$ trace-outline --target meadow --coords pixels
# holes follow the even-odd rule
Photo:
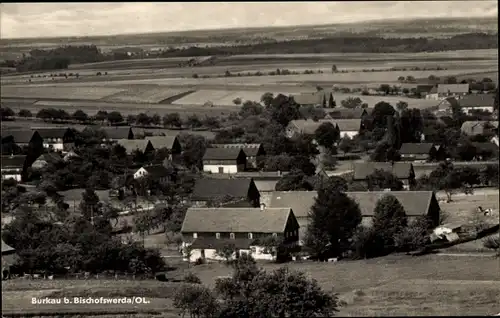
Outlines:
[[[498,260],[492,257],[457,257],[436,254],[417,257],[397,255],[374,259],[333,263],[298,262],[286,264],[290,269],[302,271],[309,277],[317,280],[325,291],[337,293],[342,305],[337,316],[434,315],[491,315],[500,312],[500,280],[498,276],[499,265]],[[2,283],[3,313],[15,311],[22,312],[61,312],[67,310],[61,305],[31,305],[31,297],[65,297],[83,296],[102,297],[139,296],[148,298],[152,304],[138,306],[134,308],[121,305],[91,306],[87,309],[73,306],[78,311],[122,312],[135,310],[145,312],[166,311],[174,314],[171,298],[179,284],[175,283],[153,281],[75,280],[34,281],[15,280]],[[178,279],[188,272],[192,272],[199,276],[204,284],[213,287],[216,277],[231,275],[231,268],[221,263],[212,263],[190,267],[183,266],[167,274],[170,279]],[[264,270],[273,270],[283,265],[271,263],[258,263]]]

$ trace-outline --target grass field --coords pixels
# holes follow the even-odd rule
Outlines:
[[[115,94],[103,97],[101,100],[105,101],[120,102],[152,103],[159,103],[165,100],[174,98],[177,96],[183,96],[190,91],[187,89],[170,89],[167,87],[161,87],[159,86],[151,88],[140,86],[142,87],[132,88],[125,91],[121,91]]]
[[[316,279],[324,290],[337,293],[343,305],[340,309],[339,316],[430,315],[489,315],[500,312],[500,280],[498,276],[499,265],[498,259],[486,257],[458,257],[435,255],[416,257],[395,255],[377,259],[331,263],[295,262],[287,265],[290,269],[304,271],[308,277]],[[66,310],[59,305],[31,306],[31,297],[69,297],[80,296],[105,297],[136,296],[145,297],[152,302],[148,306],[142,305],[138,309],[142,311],[172,311],[170,299],[179,285],[175,283],[166,283],[154,281],[131,281],[95,280],[33,281],[15,280],[2,283],[2,296],[4,313],[16,309],[24,312],[45,311],[61,312]],[[169,273],[171,278],[180,278],[188,271],[197,274],[205,285],[213,287],[216,277],[230,275],[231,269],[223,264],[213,263],[175,270]],[[126,306],[96,306],[89,306],[89,310],[113,312],[117,310],[128,310]],[[260,266],[267,270],[273,270],[282,265],[261,262]]]
[[[95,100],[123,91],[120,89],[109,87],[89,86],[69,87],[47,86],[42,87],[32,86],[23,87],[17,86],[2,86],[2,96],[7,97],[39,98],[51,98],[70,99],[91,100]]]

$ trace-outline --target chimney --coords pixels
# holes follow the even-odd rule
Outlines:
[[[266,210],[266,205],[264,203],[260,203],[260,210],[262,211]]]

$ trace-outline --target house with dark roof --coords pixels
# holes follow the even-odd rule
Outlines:
[[[22,147],[30,146],[36,149],[43,149],[43,139],[38,132],[30,129],[6,129],[2,131],[2,144],[5,142],[14,142],[17,146]]]
[[[168,149],[170,154],[168,159],[171,160],[177,159],[182,152],[182,148],[178,138],[176,135],[171,135],[167,136],[149,136],[145,137],[145,140],[149,140],[154,148],[154,149],[158,150],[164,148]]]
[[[5,243],[3,239],[1,241],[1,248],[2,270],[2,280],[10,278],[10,274],[11,266],[15,264],[16,251],[14,248]]]
[[[63,160],[60,154],[53,152],[49,153],[46,153],[41,155],[35,160],[31,166],[34,170],[38,170],[43,169],[49,165],[50,164],[55,164]]]
[[[487,133],[494,132],[498,130],[498,122],[490,121],[466,121],[462,124],[461,129],[462,133],[463,133],[469,136],[481,135]]]
[[[104,133],[106,137],[105,137],[103,141],[106,142],[113,142],[122,139],[136,139],[136,137],[132,128],[133,127],[116,126],[114,127],[104,127],[100,128]]]
[[[330,90],[321,90],[316,92],[309,92],[293,95],[292,96],[295,102],[300,105],[304,107],[310,106],[315,107],[330,108],[334,106],[329,103],[334,102],[333,92]]]
[[[414,169],[412,163],[406,162],[396,162],[392,163],[388,162],[354,162],[353,165],[354,174],[353,177],[353,181],[367,182],[369,176],[375,172],[376,170],[380,170],[392,173],[396,177],[402,182],[405,189],[408,190],[415,184],[415,176]]]
[[[460,98],[468,94],[469,94],[469,84],[439,84],[432,89],[426,96],[426,99],[432,99],[436,100],[445,98],[450,97],[455,97]]]
[[[439,145],[432,143],[403,143],[399,151],[402,161],[417,161],[421,162],[439,160],[444,160],[445,158],[444,148]]]
[[[117,140],[117,144],[125,148],[126,152],[128,155],[132,155],[137,150],[142,152],[143,153],[150,153],[154,151],[155,151],[155,149],[149,140],[141,139],[136,139],[132,140],[126,139],[119,139],[121,140]]]
[[[359,133],[363,127],[361,119],[324,119],[316,121],[312,120],[307,120],[302,119],[298,120],[292,120],[289,124],[286,129],[286,133],[289,138],[291,138],[298,134],[314,134],[317,129],[321,124],[326,123],[330,123],[338,129],[339,129],[341,137],[349,137],[351,138],[359,134]]]
[[[194,206],[200,207],[204,207],[211,202],[215,202],[222,199],[227,201],[223,203],[244,207],[258,207],[260,203],[260,194],[253,180],[254,179],[223,179],[203,178],[196,181],[193,191],[191,195],[191,200]]]
[[[264,148],[262,144],[235,143],[230,144],[213,144],[210,146],[214,148],[237,149],[241,149],[245,152],[246,156],[247,164],[247,168],[257,169],[259,161],[263,160],[266,154]]]
[[[498,145],[492,142],[472,142],[472,145],[475,149],[475,154],[474,159],[479,161],[492,159],[493,158],[498,157],[499,149]]]
[[[348,108],[341,107],[337,108],[334,108],[330,111],[328,111],[325,117],[325,119],[364,119],[368,117],[371,113],[372,109],[366,108]]]
[[[433,226],[439,225],[440,206],[433,191],[393,191],[389,192],[381,191],[372,191],[370,192],[346,192],[346,195],[358,203],[362,216],[362,224],[366,226],[371,226],[377,201],[387,194],[395,196],[402,205],[410,222],[419,217],[426,216],[430,219]],[[317,196],[317,191],[275,191],[271,200],[270,208],[287,207],[292,209],[297,220],[300,226],[299,236],[299,240],[303,241],[309,221],[309,214]]]
[[[436,85],[417,85],[416,90],[416,92],[415,92],[417,96],[424,98],[429,94]],[[436,94],[437,92],[437,87],[436,89]]]
[[[75,136],[73,130],[68,128],[31,128],[38,133],[43,139],[43,144],[44,148],[59,151],[68,151],[74,148]]]
[[[272,260],[276,258],[261,244],[262,240],[268,237],[282,238],[285,246],[295,246],[298,242],[299,225],[292,210],[288,208],[225,208],[189,208],[182,224],[181,232],[183,239],[183,246],[190,246],[191,251],[190,255],[185,255],[192,262],[200,258],[204,260],[222,260],[217,252],[225,247],[230,246],[235,249],[235,254],[246,253],[250,254],[256,259]]]
[[[171,174],[172,176],[172,171],[168,169],[164,166],[160,164],[154,165],[147,165],[140,168],[133,174],[135,180],[147,177],[157,181],[165,185],[170,179]]]
[[[472,113],[475,111],[481,111],[486,112],[493,113],[494,109],[494,102],[495,94],[471,94],[462,97],[458,102],[460,107],[464,113]]]
[[[238,172],[245,171],[247,164],[247,156],[245,152],[240,148],[207,148],[203,157],[203,171],[208,173],[217,174],[234,174]]]
[[[19,182],[23,180],[26,176],[27,162],[26,158],[28,157],[24,155],[14,155],[10,156],[1,156],[1,179],[4,180],[11,178]]]

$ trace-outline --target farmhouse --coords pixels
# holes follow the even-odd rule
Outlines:
[[[145,154],[153,152],[155,149],[149,140],[139,139],[138,140],[120,139],[121,140],[117,140],[117,144],[120,145],[125,148],[126,152],[128,155],[132,155],[135,151],[139,151]]]
[[[249,253],[256,259],[272,260],[276,258],[270,253],[272,252],[261,245],[262,239],[269,237],[283,238],[283,244],[287,246],[295,246],[298,241],[299,226],[291,208],[271,208],[267,209],[253,208],[190,208],[186,213],[181,230],[184,246],[190,246],[191,254],[184,256],[191,262],[200,258],[206,260],[222,260],[218,251],[228,247],[235,249],[235,253]]]
[[[432,191],[394,191],[390,192],[380,191],[374,191],[370,192],[346,192],[346,195],[358,203],[362,214],[362,224],[366,226],[371,226],[377,201],[385,195],[390,194],[397,198],[405,209],[408,218],[410,222],[419,217],[424,216],[428,216],[435,227],[439,223],[440,207],[435,195]],[[302,244],[306,234],[309,221],[309,214],[317,196],[317,191],[277,191],[273,193],[270,208],[289,207],[293,210],[300,227],[299,234],[300,245]]]
[[[205,153],[203,157],[203,171],[215,174],[219,173],[220,174],[226,173],[227,174],[234,174],[245,170],[247,165],[246,156],[245,152],[240,148],[207,148]]]
[[[473,94],[462,97],[459,101],[459,105],[463,112],[467,114],[468,113],[472,113],[475,111],[480,111],[493,113],[494,109],[494,98],[495,98],[494,94]]]
[[[16,252],[14,248],[6,244],[2,238],[1,243],[1,247],[2,269],[2,280],[4,279],[8,279],[10,276],[10,271],[11,267],[15,262]]]
[[[31,166],[34,170],[38,170],[42,169],[46,167],[50,164],[55,164],[61,161],[63,161],[62,160],[61,156],[57,153],[45,153],[40,156],[35,160]]]
[[[191,200],[194,206],[199,207],[203,207],[211,203],[222,200],[224,204],[229,204],[242,207],[258,207],[260,203],[260,194],[253,180],[251,179],[218,179],[204,178],[196,181],[191,197]]]
[[[420,97],[424,98],[429,94],[430,94],[435,85],[417,85],[415,94]]]
[[[152,146],[157,150],[164,148],[168,149],[170,154],[168,159],[170,160],[177,159],[182,152],[182,148],[177,136],[149,136],[144,139],[151,142]]]
[[[360,131],[362,127],[361,119],[325,119],[317,121],[309,120],[305,120],[292,120],[287,127],[286,132],[288,138],[291,138],[298,134],[314,134],[317,129],[321,124],[326,123],[331,123],[340,130],[341,137],[353,137],[357,135]]]
[[[326,114],[325,119],[363,119],[370,115],[372,110],[373,109],[361,108],[353,108],[355,109],[347,108],[335,108],[334,110],[330,111]]]
[[[438,145],[431,143],[403,143],[400,148],[399,152],[401,156],[401,160],[406,161],[424,161],[443,160],[445,159],[444,148]]]
[[[260,194],[260,201],[261,205],[270,206],[271,204],[271,200],[273,192],[274,193],[276,185],[278,181],[279,180],[254,180],[256,186]]]
[[[72,130],[68,128],[33,128],[34,131],[38,132],[43,139],[43,144],[44,148],[50,149],[58,151],[68,151],[74,148],[75,136]]]
[[[241,149],[245,152],[246,156],[247,164],[247,168],[257,169],[259,160],[262,160],[265,155],[266,154],[262,144],[212,144],[211,147],[216,148]]]
[[[461,98],[469,93],[469,84],[439,84],[435,87],[426,95],[426,99],[438,100],[449,97],[454,97]]]
[[[461,127],[461,131],[465,134],[471,136],[478,135],[482,135],[486,133],[494,133],[498,128],[498,122],[480,121],[465,121],[462,125]]]
[[[132,128],[130,127],[104,127],[100,129],[104,132],[104,133],[106,137],[103,140],[103,142],[114,142],[118,140],[125,139],[136,139],[136,137]]]
[[[404,162],[396,162],[392,163],[386,162],[353,162],[354,173],[353,180],[356,181],[362,181],[366,182],[368,180],[368,176],[372,174],[377,170],[380,170],[392,173],[396,177],[403,182],[404,189],[409,190],[415,183],[415,175],[412,163]]]
[[[1,156],[1,179],[4,180],[11,178],[19,182],[25,177],[27,165],[26,164],[26,156],[22,155],[13,155],[9,156]]]
[[[292,96],[295,102],[300,105],[304,107],[310,106],[314,107],[318,107],[329,108],[333,107],[332,103],[335,103],[332,91],[324,90],[320,90],[322,91],[304,93],[293,95]]]
[[[150,165],[144,166],[139,169],[135,172],[133,176],[135,180],[140,179],[146,177],[157,181],[162,184],[166,184],[169,180],[171,175],[171,171],[162,165],[156,164],[158,165]]]

